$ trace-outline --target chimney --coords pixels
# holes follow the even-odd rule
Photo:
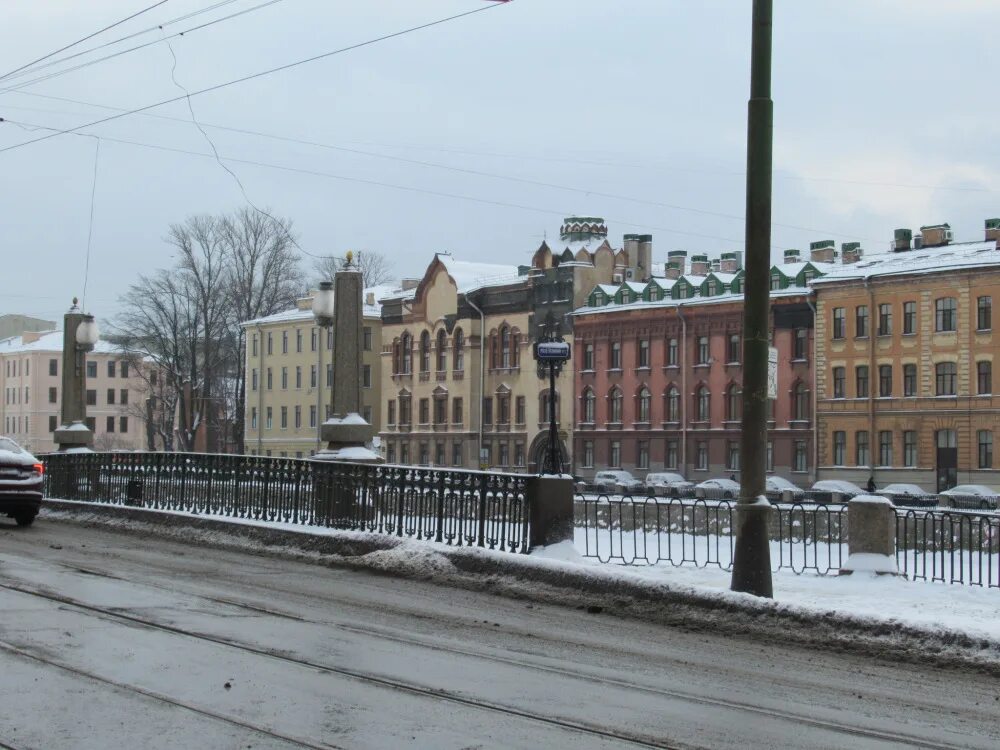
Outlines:
[[[740,265],[738,254],[737,252],[727,252],[721,254],[720,263],[720,271],[727,273],[735,273],[739,271]]]
[[[863,251],[859,242],[841,243],[841,258],[844,265],[856,263],[862,259]]]
[[[899,228],[894,231],[894,240],[892,248],[894,252],[902,252],[910,250],[910,242],[912,238],[912,233],[910,229],[906,228]]]
[[[985,219],[985,241],[995,241],[1000,240],[1000,218]]]
[[[638,235],[638,259],[636,264],[639,271],[640,280],[645,281],[649,279],[652,275],[653,262],[652,261],[652,234]]]
[[[814,262],[820,262],[831,263],[835,261],[836,257],[835,242],[832,240],[824,240],[810,243],[810,259]]]
[[[700,276],[707,275],[711,269],[707,255],[694,255],[691,259],[691,274]]]
[[[712,272],[717,272],[721,270],[721,260],[717,258],[710,261],[710,267]]]
[[[26,331],[21,333],[22,345],[33,343],[39,340],[42,335],[46,333],[51,333],[51,331],[42,332],[34,331]]]
[[[414,278],[405,278],[401,280],[401,287],[402,291],[408,291],[416,288],[420,284],[420,279]]]
[[[365,299],[365,305],[369,307],[374,307],[376,303],[375,294],[373,291],[367,291]]]
[[[639,234],[625,234],[623,246],[626,258],[626,267],[634,267],[638,264],[639,244]]]
[[[677,263],[677,266],[681,275],[684,275],[687,258],[687,251],[680,250],[676,251],[668,251],[668,265],[672,262]]]
[[[921,249],[923,246],[923,239],[922,235],[914,235],[913,240],[913,249]]]
[[[797,263],[801,261],[800,251],[797,249],[787,249],[784,251],[783,262],[786,263]]]
[[[680,263],[676,261],[668,261],[665,266],[665,278],[677,280],[682,274],[682,269]]]
[[[929,247],[943,246],[950,243],[952,239],[952,232],[950,226],[946,223],[937,225],[921,226],[921,231],[923,239],[923,247]]]

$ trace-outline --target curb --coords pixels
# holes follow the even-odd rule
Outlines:
[[[272,528],[245,521],[203,517],[156,510],[48,499],[42,503],[47,520],[103,527],[138,535],[153,535],[199,545],[367,571],[411,579],[428,580],[468,590],[484,591],[514,599],[574,607],[596,615],[604,614],[694,631],[708,630],[738,638],[777,641],[782,644],[934,666],[967,669],[1000,677],[1000,642],[972,637],[961,631],[924,628],[883,620],[814,610],[730,592],[709,593],[694,587],[638,578],[632,581],[605,569],[473,547],[460,547],[363,532],[312,533],[306,525],[301,531]]]

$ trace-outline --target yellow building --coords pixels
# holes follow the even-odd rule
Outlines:
[[[245,449],[249,454],[282,457],[303,457],[313,455],[319,448],[319,426],[329,415],[333,376],[331,331],[317,326],[311,310],[312,296],[298,299],[295,308],[272,315],[242,323],[246,336]],[[363,310],[362,373],[362,415],[378,432],[380,413],[379,355],[381,348],[381,328],[379,296],[389,291],[388,287],[365,289]]]

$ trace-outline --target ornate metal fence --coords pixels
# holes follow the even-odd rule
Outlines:
[[[896,509],[896,559],[900,573],[912,579],[1000,588],[1000,513],[976,511]]]
[[[649,565],[668,562],[676,566],[685,565],[731,569],[735,543],[734,518],[737,508],[736,501],[596,495],[588,496],[577,494],[575,508],[576,544],[583,555],[607,562],[629,565]],[[807,571],[823,574],[838,572],[847,556],[847,508],[841,505],[786,504],[774,506],[770,526],[772,567],[801,573]]]
[[[47,497],[256,520],[382,533],[456,545],[479,546],[515,552],[529,552],[528,475],[492,473],[390,465],[370,465],[267,457],[176,453],[84,453],[45,455]]]

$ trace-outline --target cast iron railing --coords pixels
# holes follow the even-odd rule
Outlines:
[[[1000,589],[1000,514],[994,512],[951,510],[925,510],[896,508],[896,559],[900,573],[914,580],[924,580],[971,585]]]
[[[371,465],[268,457],[178,453],[85,453],[45,455],[46,497],[246,519],[381,533],[466,546],[479,546],[514,552],[529,552],[529,524],[528,475],[389,465]]]
[[[666,562],[676,565],[713,566],[725,570],[731,569],[735,544],[734,519],[737,503],[731,500],[684,499],[577,494],[575,506],[576,545],[584,556],[625,565],[651,565]],[[841,505],[794,504],[774,504],[770,522],[771,560],[773,570],[788,569],[798,574],[809,570],[822,575],[839,572],[847,556],[847,508]]]

